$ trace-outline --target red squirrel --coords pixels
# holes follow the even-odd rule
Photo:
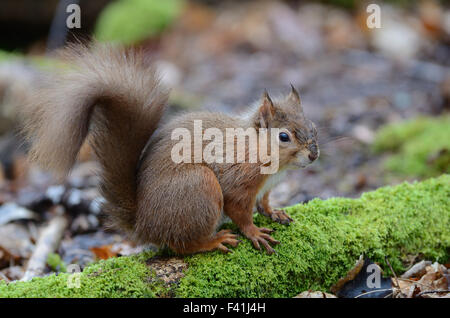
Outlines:
[[[249,116],[235,116],[211,112],[194,112],[175,116],[166,121],[162,121],[168,97],[168,90],[161,85],[155,68],[139,50],[97,43],[89,46],[73,45],[63,49],[63,56],[73,63],[71,67],[42,81],[24,108],[24,133],[31,143],[30,158],[63,178],[70,171],[85,140],[89,142],[100,164],[100,191],[105,199],[103,208],[111,226],[125,233],[137,243],[167,246],[176,253],[187,254],[217,250],[228,252],[240,242],[237,235],[228,230],[217,231],[223,217],[229,217],[258,250],[262,245],[269,254],[275,251],[272,245],[280,243],[270,236],[272,229],[256,227],[252,221],[255,205],[260,213],[283,225],[294,221],[283,211],[270,208],[268,197],[270,189],[288,169],[305,167],[319,157],[316,126],[305,117],[298,92],[292,86],[289,95],[272,100],[266,92]],[[174,129],[183,127],[192,132],[194,120],[202,120],[203,129],[214,127],[222,131],[228,128],[254,128],[257,132],[278,127],[279,171],[274,175],[260,173],[262,162],[222,163],[175,163],[170,156],[176,141],[170,137]]]

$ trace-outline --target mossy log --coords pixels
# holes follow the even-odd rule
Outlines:
[[[74,284],[76,277],[71,274],[52,275],[27,282],[0,283],[0,297],[156,297],[160,296],[189,297],[292,297],[307,289],[326,291],[351,268],[362,253],[384,266],[385,255],[399,275],[405,269],[402,261],[411,255],[419,255],[429,260],[443,262],[448,261],[450,250],[450,175],[444,175],[438,178],[412,184],[406,183],[392,187],[385,187],[362,195],[360,199],[335,198],[324,200],[316,199],[306,204],[299,204],[286,209],[296,221],[288,226],[278,225],[259,215],[255,217],[255,223],[260,226],[267,226],[276,229],[273,237],[282,242],[276,248],[277,254],[268,255],[253,248],[247,239],[230,254],[215,252],[195,255],[183,258],[168,257],[167,252],[146,252],[135,256],[113,258],[88,266],[79,276],[79,288]]]

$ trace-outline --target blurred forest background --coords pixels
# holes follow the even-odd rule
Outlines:
[[[96,165],[88,146],[83,147],[78,164],[64,184],[57,184],[48,173],[28,163],[26,159],[27,146],[17,133],[18,122],[17,111],[30,88],[37,84],[39,75],[62,67],[52,54],[67,41],[94,38],[143,48],[155,60],[166,84],[173,88],[170,100],[170,112],[204,109],[238,113],[260,96],[265,88],[273,95],[288,92],[290,83],[299,89],[305,112],[319,127],[321,156],[316,163],[304,170],[293,171],[271,194],[272,205],[281,207],[311,200],[336,196],[357,197],[363,192],[408,180],[419,180],[450,172],[450,7],[448,1],[373,1],[381,6],[381,28],[369,29],[366,23],[368,2],[352,0],[308,1],[120,0],[114,1],[2,0],[0,9],[0,280],[11,281],[23,278],[28,261],[36,247],[40,232],[54,230],[57,238],[43,273],[66,271],[66,265],[76,263],[82,267],[95,260],[137,252],[141,249],[124,240],[119,234],[104,231],[95,174]],[[77,2],[81,9],[81,29],[67,30],[66,25],[66,5]],[[49,230],[49,224],[57,218],[62,219]]]

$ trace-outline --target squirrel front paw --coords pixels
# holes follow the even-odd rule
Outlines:
[[[273,232],[274,230],[266,228],[259,228],[252,224],[253,225],[243,230],[243,234],[252,241],[254,247],[259,250],[261,249],[260,244],[262,244],[266,250],[268,254],[272,254],[276,252],[269,244],[270,243],[274,245],[279,244],[280,242],[272,238],[269,234]]]
[[[272,220],[279,223],[284,225],[288,225],[292,222],[294,221],[285,211],[281,209],[273,210],[269,207],[264,208],[262,204],[258,204],[257,206],[257,210],[260,214],[270,218]]]

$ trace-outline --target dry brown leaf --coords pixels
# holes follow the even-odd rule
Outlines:
[[[443,276],[443,277],[440,278],[434,281],[433,284],[436,290],[446,290],[448,289],[448,285],[447,278]]]
[[[426,267],[432,264],[430,263],[432,262],[423,260],[423,261],[420,262],[414,265],[402,275],[401,274],[401,278],[421,277],[422,276],[426,273]]]
[[[446,292],[437,292],[440,291],[444,291],[448,290],[448,269],[444,266],[436,262],[432,264],[428,261],[422,261],[414,265],[414,266],[399,278],[399,284],[398,289],[395,283],[394,285],[394,297],[401,298],[414,298],[418,297],[429,298],[447,298],[450,293]],[[415,277],[405,278],[405,277],[414,276]]]
[[[430,35],[434,36],[438,36],[441,32],[443,21],[443,9],[437,1],[433,0],[423,0],[425,1],[420,1],[418,6],[419,10],[419,16],[424,28]]]
[[[420,283],[422,287],[422,291],[433,290],[434,288],[434,282],[437,278],[437,273],[435,272],[430,272],[432,271],[428,272],[424,275],[423,274],[422,278],[417,282]]]
[[[97,259],[102,259],[104,260],[113,257],[117,256],[117,252],[114,252],[112,249],[113,245],[112,244],[110,245],[106,245],[98,247],[92,247],[90,248],[91,252],[95,255]]]

